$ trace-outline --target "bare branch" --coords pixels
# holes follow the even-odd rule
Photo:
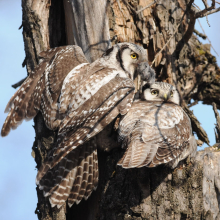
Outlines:
[[[211,27],[210,23],[209,22],[207,14],[206,16],[206,20],[209,27]]]
[[[210,24],[208,20],[208,16],[206,14],[206,20],[209,27],[210,27]],[[194,2],[193,4],[194,6],[201,11],[201,10],[198,5],[197,6]]]
[[[216,7],[215,6],[215,0],[212,0],[212,6]]]
[[[217,52],[212,45],[210,40],[206,34],[201,24],[199,19],[197,19],[198,22],[203,32],[203,34],[207,36],[207,40],[208,40],[212,48],[217,55],[218,56],[219,56]]]
[[[27,77],[25,77],[25,78],[16,83],[11,86],[16,89],[18,87],[25,81]]]
[[[204,16],[212,14],[220,11],[220,7],[218,8],[204,14]]]
[[[198,100],[195,101],[189,105],[188,106],[190,109],[193,105],[194,106],[198,104]]]
[[[195,7],[201,11],[200,7],[194,3],[193,4],[194,8]]]
[[[206,16],[217,12],[220,11],[220,8],[215,9],[215,2],[216,4],[215,0],[212,0],[212,3],[210,7],[208,5],[206,0],[202,0],[205,6],[205,9],[202,10],[196,13],[195,17],[197,18],[201,17],[205,17]],[[219,2],[216,3],[220,4]],[[207,22],[209,25],[208,21]]]
[[[204,5],[205,5],[205,9],[202,10],[196,13],[195,17],[198,18],[198,17],[202,17],[206,16],[206,13],[211,11],[211,10],[215,8],[215,0],[212,0],[212,5],[209,7],[207,3],[207,0],[202,0]]]
[[[208,145],[209,145],[209,139],[207,134],[196,117],[193,113],[193,111],[191,111],[188,107],[185,102],[183,102],[183,106],[182,106],[184,110],[190,118],[191,120],[193,131],[195,131],[199,139],[204,142]]]
[[[199,19],[197,19],[198,22],[203,32],[203,34],[207,36],[203,28]]]
[[[201,33],[195,29],[194,28],[194,33],[205,40],[206,38],[207,40],[207,36],[206,35]]]
[[[202,0],[203,4],[204,4],[206,9],[210,8],[209,7],[207,3],[207,0]]]
[[[216,143],[220,143],[220,118],[219,114],[217,110],[216,104],[214,102],[212,103],[214,114],[215,112],[215,116],[217,124],[215,124],[215,131]]]
[[[150,7],[158,1],[156,0],[153,1],[153,2],[148,5],[137,11],[136,12],[137,14]]]

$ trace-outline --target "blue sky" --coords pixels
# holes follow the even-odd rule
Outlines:
[[[35,162],[31,155],[31,150],[35,136],[33,126],[33,121],[23,122],[15,131],[11,131],[7,137],[3,138],[0,137],[0,220],[35,220],[37,217],[34,212],[37,204],[37,200],[35,180],[36,174]],[[0,64],[1,68],[0,75],[0,92],[1,96],[0,109],[0,125],[1,127],[6,117],[4,113],[4,109],[7,103],[16,90],[11,87],[11,85],[26,77],[26,69],[21,66],[22,63],[25,57],[22,34],[22,30],[18,30],[21,24],[22,20],[21,2],[18,0],[0,0]],[[195,114],[201,122],[203,127],[207,132],[212,145],[215,143],[214,132],[214,126],[215,120],[213,111],[211,106],[203,105],[200,104],[192,108]],[[212,27],[209,27],[204,18],[200,20],[216,51],[220,54],[220,43],[219,39],[220,33],[220,27],[218,21],[220,21],[220,13],[209,16],[209,22]],[[200,26],[196,25],[197,30],[201,31]],[[218,63],[220,66],[220,57],[217,57]],[[201,5],[197,0],[197,5]]]

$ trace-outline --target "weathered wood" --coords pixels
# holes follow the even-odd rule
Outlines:
[[[40,2],[37,0],[31,0],[25,1],[23,0],[22,3],[23,15],[22,20],[23,32],[24,44],[26,56],[26,65],[28,73],[30,73],[38,63],[38,53],[49,48],[49,33],[48,26],[45,22],[45,20],[48,21],[49,15],[49,9],[47,6],[47,1],[44,1]]]
[[[78,0],[64,0],[65,15],[66,21],[67,44],[73,44],[77,45],[81,47],[88,61],[92,62],[100,56],[109,48],[111,44],[110,39],[108,21],[108,17],[106,16],[107,10],[107,1],[97,0],[84,1]]]

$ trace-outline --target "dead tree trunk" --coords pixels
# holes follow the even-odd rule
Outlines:
[[[206,8],[200,11],[193,6],[193,0],[120,0],[112,0],[108,1],[98,0],[85,1],[79,0],[50,1],[46,0],[22,0],[23,16],[23,33],[26,56],[25,61],[28,73],[38,64],[38,55],[41,51],[58,46],[73,44],[79,45],[83,50],[88,60],[93,61],[97,58],[112,44],[125,41],[140,44],[148,51],[148,59],[156,71],[158,81],[165,81],[176,85],[182,98],[182,105],[191,118],[194,131],[202,142],[209,143],[208,137],[198,121],[189,108],[192,99],[208,104],[215,103],[220,110],[220,72],[214,56],[211,56],[209,45],[202,45],[193,33],[196,18],[204,16],[219,10],[214,8],[214,0],[210,8],[204,3]],[[37,188],[38,200],[36,212],[40,220],[59,219],[91,219],[200,219],[220,219],[220,153],[209,149],[198,153],[195,159],[183,162],[174,170],[161,166],[151,169],[146,168],[125,170],[115,165],[123,153],[123,149],[117,148],[109,152],[99,151],[99,164],[100,174],[99,187],[87,201],[83,201],[78,205],[74,205],[70,210],[67,206],[60,209],[52,209],[48,200],[44,198],[42,191]],[[33,148],[38,169],[42,160],[47,153],[47,146],[50,142],[50,136],[53,140],[54,133],[46,128],[40,113],[35,118],[36,137]],[[104,133],[100,134],[97,138],[102,139],[102,135],[111,133],[113,127],[109,126]],[[139,85],[138,79],[135,85]]]

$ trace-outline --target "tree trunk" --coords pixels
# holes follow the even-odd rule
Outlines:
[[[26,56],[25,63],[29,74],[38,63],[38,54],[46,49],[69,44],[79,45],[83,50],[88,60],[93,61],[100,56],[112,44],[126,41],[142,45],[148,52],[149,62],[157,72],[157,81],[165,81],[176,85],[182,99],[182,106],[191,118],[193,130],[201,141],[209,143],[208,137],[189,107],[193,98],[195,102],[202,101],[206,104],[216,103],[218,109],[220,109],[220,71],[216,63],[215,57],[210,54],[210,46],[201,44],[193,33],[196,17],[201,16],[192,5],[193,1],[177,0],[124,0],[120,1],[116,0],[107,1],[99,0],[92,0],[88,1],[76,0],[53,1],[47,0],[22,0],[23,16],[23,33]],[[38,202],[36,212],[40,220],[59,219],[89,220],[97,219],[220,219],[220,153],[210,149],[198,152],[196,158],[184,160],[174,171],[166,167],[132,169],[126,170],[116,166],[117,162],[125,151],[120,148],[116,148],[109,152],[98,151],[100,179],[98,188],[87,201],[82,201],[79,205],[75,205],[71,208],[64,206],[59,209],[50,207],[48,199],[44,197],[42,192],[37,186]],[[50,143],[55,134],[46,127],[40,112],[35,118],[35,126],[36,136],[33,148],[38,169],[47,154]],[[112,124],[91,141],[95,141],[99,145],[104,145],[103,138],[112,133]],[[140,79],[136,79],[135,83],[138,88]]]

